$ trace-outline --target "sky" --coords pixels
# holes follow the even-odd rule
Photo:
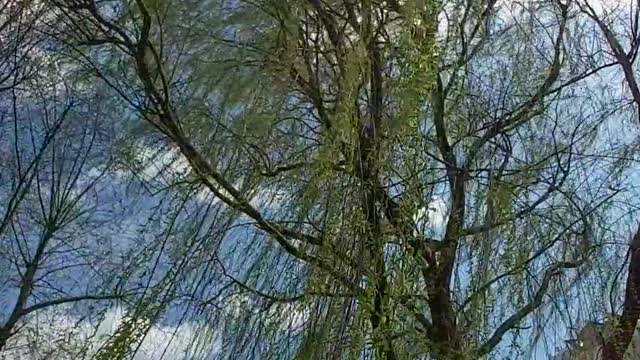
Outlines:
[[[141,243],[155,239],[156,233],[146,228],[141,228],[141,224],[159,209],[163,209],[162,199],[150,197],[141,199],[132,195],[131,184],[126,171],[116,172],[105,178],[98,191],[90,201],[107,216],[119,215],[123,220],[96,239],[96,246],[104,246],[97,240],[109,242],[114,258],[113,266],[117,266],[117,257],[137,254]],[[212,325],[200,324],[192,321],[178,322],[179,310],[164,321],[153,326],[151,331],[144,341],[135,359],[157,359],[160,353],[165,352],[166,358],[173,358],[177,355],[190,351],[192,342],[203,332],[210,333],[212,341],[208,350],[210,354],[215,354],[221,346]],[[73,309],[57,309],[53,313],[39,312],[30,324],[39,335],[51,336],[52,343],[61,330],[71,326],[78,328],[78,339],[84,340],[95,324],[78,316]],[[170,168],[162,175],[183,173],[187,167],[186,161],[171,151],[156,152],[150,147],[142,145],[136,150],[143,159],[153,159],[153,165],[144,166],[140,174],[147,182],[157,182],[159,187],[168,180],[157,181],[160,173],[159,167],[166,165]],[[414,217],[420,227],[424,226],[432,237],[439,238],[443,233],[443,226],[447,219],[447,201],[440,197],[435,197],[429,205],[417,211]],[[107,308],[105,316],[99,327],[97,338],[115,331],[125,312],[122,306],[114,305]],[[252,200],[252,204],[275,212],[288,195],[282,192],[273,200],[269,189],[259,190]],[[196,193],[195,202],[220,205],[205,188]],[[238,239],[239,249],[255,240],[248,234],[237,232],[231,235]],[[83,278],[82,273],[68,271],[66,280],[77,285]],[[306,314],[296,313],[296,309],[289,309],[295,328]],[[228,303],[230,312],[239,310],[239,300],[235,299]],[[240,186],[243,180],[238,178],[234,185]],[[231,252],[232,248],[222,248],[221,252]],[[239,274],[242,269],[242,264],[235,269]],[[542,359],[541,353],[536,353],[536,358]],[[28,342],[27,338],[16,340]],[[169,269],[160,269],[159,274]],[[88,171],[95,174],[98,169]],[[10,304],[0,301],[5,306]],[[4,299],[11,297],[5,294]],[[610,6],[611,2],[603,2]],[[611,131],[621,131],[615,128]]]

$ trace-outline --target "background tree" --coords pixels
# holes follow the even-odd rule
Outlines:
[[[2,1],[0,5],[0,125],[0,350],[3,358],[77,358],[95,353],[89,344],[94,329],[78,326],[68,319],[76,318],[98,322],[114,304],[133,304],[142,293],[139,278],[144,269],[138,269],[132,275],[128,270],[136,264],[130,258],[143,259],[140,253],[152,255],[148,248],[137,249],[135,242],[119,244],[115,236],[128,237],[131,231],[124,220],[122,201],[126,194],[118,193],[114,148],[117,141],[111,116],[116,114],[100,93],[68,83],[67,67],[57,45],[43,33],[51,8],[43,2]],[[134,205],[128,204],[130,212]]]
[[[64,105],[65,94],[54,84],[55,76],[36,76],[36,72],[48,72],[47,61],[33,58],[41,39],[35,34],[36,20],[42,13],[43,7],[15,1],[6,1],[1,4],[2,10],[0,34],[3,44],[0,60],[3,77],[0,81],[0,95],[2,136],[0,140],[2,155],[0,174],[2,181],[2,219],[0,223],[2,283],[1,289],[3,296],[2,307],[7,310],[0,319],[0,350],[4,350],[8,340],[24,325],[23,320],[35,312],[49,307],[83,301],[116,298],[113,294],[79,294],[80,288],[68,292],[70,284],[64,284],[71,269],[96,263],[80,250],[77,238],[70,237],[69,232],[76,232],[75,236],[82,236],[77,226],[87,212],[85,197],[97,180],[92,179],[78,189],[76,184],[85,166],[96,133],[91,134],[89,123],[82,124],[89,130],[85,133],[73,133],[68,124],[76,113],[76,106],[69,101]],[[58,141],[61,132],[69,137],[66,143]],[[41,91],[35,91],[34,85],[39,86]]]

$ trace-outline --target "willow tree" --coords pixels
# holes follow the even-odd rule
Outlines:
[[[640,104],[640,93],[635,72],[635,62],[637,58],[640,38],[638,26],[640,19],[640,1],[629,1],[628,3],[594,4],[585,1],[579,3],[581,11],[586,18],[595,26],[597,35],[593,37],[599,40],[604,48],[608,49],[609,63],[619,68],[628,91],[619,91],[619,96],[625,100],[630,97],[633,108],[631,112],[626,106],[621,110],[633,115],[635,123],[636,115],[640,120],[640,112],[638,108]],[[623,359],[625,352],[633,354],[637,352],[637,340],[633,342],[640,313],[640,229],[638,229],[629,242],[627,257],[629,260],[620,317],[616,316],[618,311],[616,301],[616,297],[612,296],[610,300],[611,311],[614,316],[608,321],[611,329],[603,338],[602,347],[602,359]],[[625,168],[630,166],[624,162],[618,165]],[[623,262],[619,267],[621,272],[626,267]],[[612,288],[613,294],[618,284],[614,282]],[[597,5],[603,5],[604,10],[597,9]],[[630,143],[635,144],[637,139]]]
[[[496,1],[351,1],[347,0],[247,1],[133,1],[51,0],[50,34],[67,50],[75,80],[88,84],[96,76],[139,117],[132,140],[156,146],[159,135],[164,149],[183,160],[188,170],[182,185],[202,187],[206,201],[227,215],[217,227],[226,234],[210,244],[212,268],[226,284],[197,285],[185,306],[193,308],[192,315],[222,324],[220,358],[331,358],[373,356],[389,359],[438,358],[442,359],[481,358],[493,352],[509,351],[503,339],[510,338],[514,344],[532,344],[521,337],[524,324],[553,313],[552,300],[567,297],[586,271],[595,265],[591,260],[605,236],[597,220],[620,190],[609,186],[612,178],[595,175],[606,161],[579,156],[598,146],[596,136],[609,112],[583,101],[591,96],[580,82],[601,69],[573,55],[587,51],[574,21],[578,8],[570,1],[501,4]]]

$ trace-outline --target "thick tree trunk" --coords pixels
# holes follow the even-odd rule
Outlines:
[[[433,285],[430,290],[430,300],[429,304],[434,328],[435,329],[432,340],[436,351],[435,355],[442,359],[462,359],[462,343],[457,323],[456,315],[450,293],[451,278],[453,274],[460,231],[463,225],[465,209],[465,180],[464,171],[456,171],[450,176],[452,210],[446,227],[446,231],[443,241],[444,246],[438,255],[439,259],[436,264],[436,270],[433,274]]]
[[[617,360],[622,359],[625,351],[631,342],[638,318],[640,317],[640,227],[634,237],[630,245],[630,261],[628,271],[625,293],[623,312],[618,323],[613,326],[612,332],[605,341],[603,352],[603,360]]]

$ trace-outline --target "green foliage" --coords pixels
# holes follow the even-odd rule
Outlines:
[[[145,1],[122,2],[102,18],[89,9],[56,8],[70,46],[68,63],[78,88],[89,88],[96,76],[130,116],[119,122],[115,174],[128,180],[133,173],[156,213],[137,231],[140,248],[119,274],[119,283],[133,282],[141,272],[163,273],[162,294],[142,295],[144,305],[132,310],[99,354],[98,359],[126,359],[168,306],[185,306],[185,315],[220,327],[220,358],[382,358],[461,357],[494,356],[486,351],[502,352],[504,343],[486,343],[496,331],[500,340],[510,337],[499,324],[523,308],[526,316],[507,326],[510,331],[550,309],[538,303],[528,308],[546,270],[563,255],[557,240],[586,221],[581,210],[604,211],[600,200],[608,196],[609,177],[597,168],[606,160],[587,160],[606,112],[594,109],[589,117],[575,107],[584,100],[554,86],[574,86],[564,60],[585,47],[567,33],[559,34],[562,14],[556,2],[513,4],[514,12],[491,1],[243,1]],[[573,268],[557,271],[546,293],[565,300],[558,277],[577,277]],[[547,79],[555,50],[562,59],[559,79]],[[609,167],[619,183],[631,161],[618,160]],[[619,154],[631,157],[636,151],[630,146]],[[144,14],[149,13],[149,33],[145,33]],[[555,48],[556,37],[564,42]]]
[[[96,360],[120,360],[129,358],[134,346],[143,338],[150,325],[149,320],[143,318],[125,317],[113,336],[96,356]]]

